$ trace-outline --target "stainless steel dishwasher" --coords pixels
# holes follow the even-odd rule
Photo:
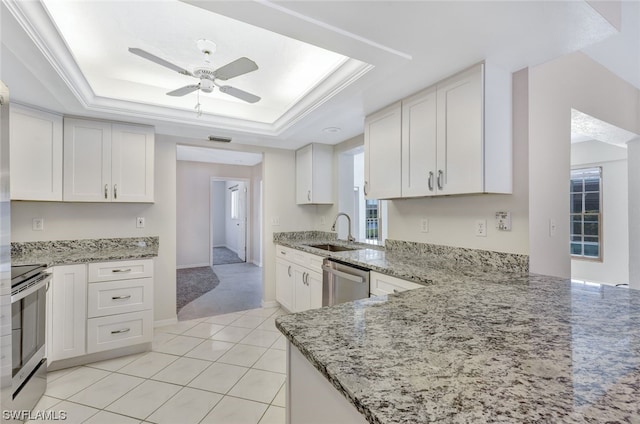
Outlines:
[[[328,258],[323,260],[323,295],[322,306],[329,306],[364,298],[368,298],[370,289],[369,281],[369,269],[341,262],[340,261]]]

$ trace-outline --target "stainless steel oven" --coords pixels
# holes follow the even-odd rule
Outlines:
[[[12,266],[11,294],[12,376],[12,408],[18,410],[27,410],[33,408],[46,389],[46,372],[45,343],[46,321],[46,293],[51,277],[50,273],[46,272],[46,265]]]

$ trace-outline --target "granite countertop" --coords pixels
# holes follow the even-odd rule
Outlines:
[[[606,286],[589,286],[562,279],[531,274],[515,276],[486,273],[483,278],[468,277],[462,281],[446,284],[435,283],[416,290],[277,317],[276,325],[313,365],[372,423],[422,423],[439,421],[448,423],[491,422],[528,423],[640,422],[640,291]]]
[[[426,245],[391,240],[387,240],[387,248],[370,244],[346,242],[335,238],[335,233],[308,232],[298,238],[276,239],[274,243],[323,257],[329,257],[348,263],[364,267],[382,273],[421,284],[442,283],[458,283],[472,278],[492,281],[497,278],[512,277],[516,278],[528,274],[528,257],[524,255],[516,255],[470,249],[452,248],[431,245],[431,249],[436,249],[436,252],[421,252],[417,250]],[[335,252],[310,247],[317,244],[332,244],[355,248],[358,250]]]
[[[137,237],[129,238],[91,239],[30,242],[11,242],[11,265],[44,264],[50,266],[83,263],[152,258],[158,256],[159,237]]]

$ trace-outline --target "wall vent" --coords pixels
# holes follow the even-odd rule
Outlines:
[[[216,142],[223,142],[228,143],[232,141],[232,138],[228,137],[224,137],[214,136],[210,135],[208,138],[209,141]]]

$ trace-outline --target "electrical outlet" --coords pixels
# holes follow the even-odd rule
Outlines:
[[[426,218],[422,218],[420,222],[420,232],[424,233],[428,233],[429,231],[429,225],[428,218],[424,217]]]
[[[549,235],[550,237],[554,237],[556,235],[557,227],[556,222],[554,219],[550,218],[549,221]]]
[[[477,220],[475,226],[475,235],[479,237],[486,237],[487,235],[487,231],[486,224],[487,226],[486,220],[482,219],[484,220]]]
[[[279,217],[272,217],[272,218],[271,222],[273,226],[278,226],[280,225],[280,221]]]
[[[143,217],[137,217],[136,220],[136,228],[144,228],[145,226],[145,218]]]
[[[511,213],[509,212],[496,212],[495,217],[495,222],[496,228],[500,231],[511,231]]]
[[[44,229],[44,218],[33,218],[32,223],[32,230],[35,231],[43,231]]]

